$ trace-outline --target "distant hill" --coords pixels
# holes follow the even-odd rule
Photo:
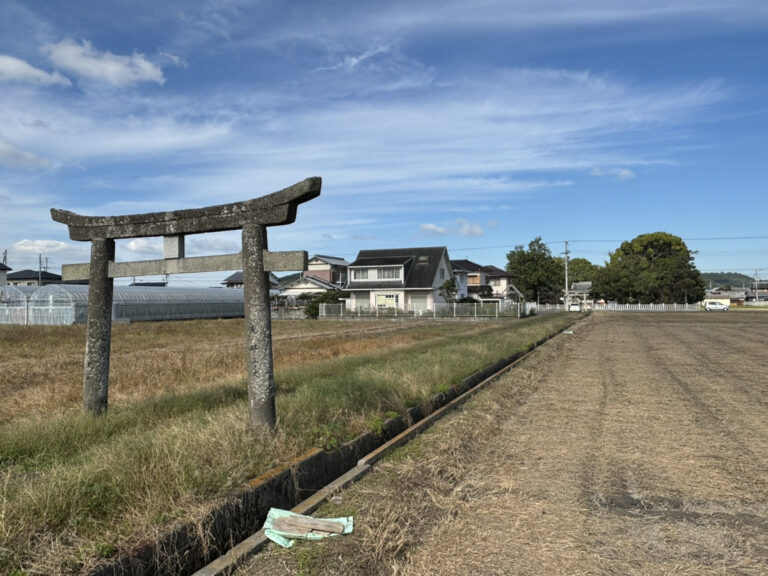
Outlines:
[[[708,290],[711,284],[712,288],[729,285],[735,289],[743,286],[749,288],[753,281],[752,277],[740,273],[730,272],[719,272],[715,273],[702,273],[701,276]]]

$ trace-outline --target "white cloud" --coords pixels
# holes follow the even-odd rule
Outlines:
[[[85,40],[80,44],[68,39],[55,44],[49,44],[44,49],[54,65],[79,77],[87,80],[119,87],[145,82],[154,82],[162,85],[165,81],[162,70],[159,66],[151,62],[145,55],[135,52],[130,56],[115,55],[109,52],[101,52],[95,49],[89,41]]]
[[[25,152],[1,140],[0,141],[0,163],[11,168],[21,168],[31,170],[35,170],[46,169],[52,165],[48,160],[27,152]]]
[[[635,172],[630,169],[624,168],[603,168],[595,167],[590,170],[590,174],[594,176],[614,176],[621,181],[626,181],[634,179],[636,176]]]
[[[428,235],[445,235],[448,231],[448,229],[444,227],[439,226],[430,223],[420,224],[420,230]]]
[[[441,236],[449,234],[454,235],[474,237],[482,236],[484,232],[481,226],[475,223],[470,222],[464,219],[458,218],[451,226],[441,226],[430,223],[421,224],[419,229],[427,235],[432,236]]]
[[[240,244],[237,240],[240,232],[228,233],[218,233],[189,236],[185,237],[185,243],[186,253],[199,255],[210,254],[222,254],[239,252],[241,248]]]
[[[122,247],[130,252],[149,255],[157,255],[162,254],[163,246],[162,240],[154,238],[137,238],[129,241],[120,243]]]
[[[11,250],[31,254],[37,254],[41,253],[46,254],[58,253],[70,251],[75,248],[71,245],[64,242],[53,240],[32,240],[24,239],[12,245]]]
[[[463,236],[478,237],[483,235],[484,231],[480,225],[461,219],[457,219],[456,223],[458,227],[458,235]]]
[[[34,67],[25,61],[8,55],[0,55],[0,82],[8,82],[13,81],[44,85],[48,85],[55,84],[67,86],[71,86],[71,81],[58,72],[49,73]]]

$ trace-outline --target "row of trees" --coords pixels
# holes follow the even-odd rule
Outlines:
[[[657,232],[638,236],[632,240],[623,242],[610,256],[604,266],[597,266],[583,258],[569,259],[569,283],[587,281],[592,281],[591,295],[595,298],[616,301],[622,303],[689,303],[701,301],[705,294],[705,286],[700,273],[693,263],[693,255],[681,238],[665,232]],[[565,257],[555,256],[538,236],[526,246],[519,245],[507,254],[507,269],[513,283],[530,299],[545,303],[558,303],[565,283]]]

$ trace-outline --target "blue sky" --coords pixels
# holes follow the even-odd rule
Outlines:
[[[13,269],[35,268],[41,253],[55,273],[63,263],[88,261],[88,245],[68,240],[66,227],[49,219],[51,206],[98,216],[206,206],[254,198],[315,175],[323,177],[323,195],[300,208],[295,225],[269,229],[270,248],[353,258],[363,248],[446,245],[451,256],[504,267],[508,251],[539,236],[559,255],[568,239],[571,255],[602,264],[621,242],[646,232],[665,231],[685,238],[700,270],[768,274],[768,5],[763,0],[607,2],[520,1],[358,2],[199,1],[66,2],[4,0],[0,28],[0,251],[8,249],[8,263]],[[188,237],[188,256],[239,251],[238,233]],[[118,242],[118,260],[159,258],[158,238]],[[173,279],[173,284],[215,285],[226,273]]]

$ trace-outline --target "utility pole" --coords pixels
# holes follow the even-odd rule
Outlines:
[[[7,265],[7,249],[3,251],[2,263],[3,265]]]
[[[565,311],[569,311],[570,308],[569,303],[569,288],[568,265],[568,258],[569,254],[568,247],[568,241],[565,241],[565,292],[564,303]]]
[[[42,286],[42,255],[40,252],[39,256],[38,277],[38,286]]]

